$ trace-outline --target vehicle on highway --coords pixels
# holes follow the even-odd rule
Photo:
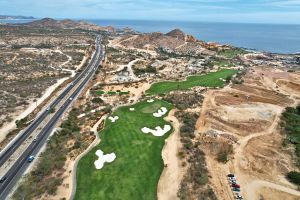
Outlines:
[[[33,141],[34,142],[36,142],[37,141],[36,137]]]
[[[229,183],[232,184],[237,184],[236,180],[229,180]]]
[[[227,177],[235,177],[235,175],[233,174],[228,174]]]
[[[33,161],[35,157],[32,155],[30,155],[27,159],[28,162],[32,162]]]
[[[235,198],[241,200],[243,200],[243,197],[241,195],[237,194]]]
[[[0,179],[0,183],[3,183],[7,178],[8,177],[3,177]]]
[[[236,184],[232,184],[231,186],[236,188],[240,188],[240,185]]]
[[[232,191],[240,192],[240,188],[232,188]]]
[[[227,179],[232,180],[236,180],[236,178],[234,177],[230,177]]]
[[[30,154],[35,154],[39,152],[44,144],[50,140],[49,137],[58,122],[66,111],[67,107],[71,105],[72,101],[82,90],[86,85],[87,82],[91,79],[95,72],[91,68],[95,67],[95,65],[99,66],[100,62],[103,58],[104,54],[103,56],[101,49],[103,47],[99,47],[96,49],[95,56],[91,60],[88,66],[84,70],[80,70],[82,73],[75,77],[74,84],[78,87],[74,87],[70,85],[64,89],[62,93],[57,97],[55,99],[51,104],[46,107],[46,111],[44,110],[41,115],[37,117],[25,131],[12,145],[8,146],[6,151],[1,155],[0,160],[0,165],[4,165],[7,161],[8,162],[11,156],[16,150],[19,146],[25,142],[30,141],[37,142],[28,145],[26,150],[21,153],[21,154],[8,170],[3,177],[8,177],[3,180],[4,183],[0,185],[0,199],[5,199],[8,195],[9,192],[13,189],[17,182],[23,175],[30,164],[35,158],[35,156]],[[34,130],[40,130],[38,135],[35,139],[32,135]],[[56,111],[53,109],[62,104],[58,109],[57,107],[57,112],[53,112],[54,114],[49,116],[49,113],[52,113],[51,110]],[[47,117],[50,117],[49,121],[46,121],[46,124],[42,124]],[[86,73],[90,68],[92,73]],[[41,128],[40,124],[44,125]],[[97,56],[98,53],[101,56]],[[71,92],[71,97],[69,96]]]

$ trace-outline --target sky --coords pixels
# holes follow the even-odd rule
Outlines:
[[[181,21],[233,22],[260,23],[291,24],[300,24],[300,0],[0,0],[0,15],[18,15],[33,16],[39,18],[47,17],[58,18],[85,19],[123,19],[146,20]]]

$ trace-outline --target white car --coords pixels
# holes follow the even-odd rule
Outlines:
[[[68,99],[71,101],[74,99],[71,97]]]
[[[235,198],[239,200],[243,200],[243,197],[241,195],[237,194]]]

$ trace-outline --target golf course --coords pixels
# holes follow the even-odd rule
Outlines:
[[[165,139],[172,133],[173,128],[170,128],[160,137],[150,133],[146,133],[141,130],[146,128],[151,130],[166,126],[171,127],[171,124],[163,119],[168,113],[172,109],[172,105],[164,101],[160,100],[149,101],[143,101],[131,106],[121,107],[114,112],[106,119],[104,129],[98,133],[102,141],[93,149],[79,161],[77,171],[77,187],[75,197],[76,200],[128,200],[153,200],[157,199],[157,185],[164,166],[161,154],[162,149],[165,143]],[[108,163],[106,161],[101,169],[96,169],[94,162],[99,158],[96,154],[97,150],[102,150],[104,155],[112,155]],[[159,114],[153,114],[162,108]],[[161,112],[166,109],[168,112]]]
[[[165,81],[156,83],[151,86],[149,90],[146,91],[147,94],[151,94],[151,95],[167,93],[171,91],[180,90],[186,90],[196,86],[211,87],[223,87],[225,83],[224,82],[223,80],[225,80],[237,73],[237,70],[229,69],[222,69],[222,70],[215,72],[211,72],[205,75],[199,75],[191,76],[187,77],[187,79],[183,81]]]

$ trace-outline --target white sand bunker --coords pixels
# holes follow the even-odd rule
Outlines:
[[[146,101],[149,103],[154,102],[154,99],[150,99]]]
[[[157,117],[161,117],[166,114],[168,110],[166,109],[168,108],[162,107],[156,112],[152,114],[154,115],[152,116]]]
[[[113,123],[117,120],[120,118],[118,116],[112,117],[114,116],[110,116],[109,118]]]
[[[159,136],[159,137],[164,135],[166,133],[171,130],[171,126],[169,125],[164,125],[164,126],[163,130],[160,126],[155,127],[155,130],[145,127],[141,129],[142,132],[146,134],[151,133],[155,136]]]
[[[135,108],[131,108],[128,110],[133,111],[135,110]]]
[[[94,163],[96,169],[101,169],[104,165],[105,161],[106,162],[110,163],[114,161],[116,157],[115,153],[112,153],[104,155],[103,151],[99,150],[97,150],[95,154],[98,156],[98,161],[97,159]]]

